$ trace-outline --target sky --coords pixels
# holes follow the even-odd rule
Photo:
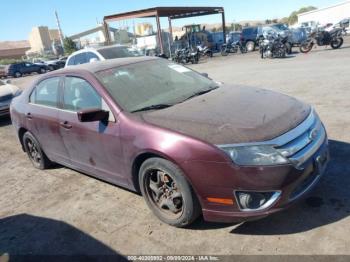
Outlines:
[[[341,2],[342,0],[253,0],[246,1],[228,0],[215,1],[211,0],[165,0],[161,1],[157,0],[130,0],[126,1],[116,0],[17,0],[15,1],[2,1],[1,5],[0,22],[0,41],[19,40],[23,40],[27,39],[32,27],[43,25],[52,28],[57,28],[54,11],[57,10],[61,23],[63,34],[67,36],[72,35],[87,30],[96,26],[97,22],[102,22],[104,16],[117,13],[158,6],[224,6],[226,18],[227,23],[236,22],[244,20],[261,20],[279,18],[287,16],[293,11],[305,6],[310,6],[323,7]],[[181,26],[185,24],[196,23],[220,23],[222,18],[218,15],[212,15],[195,18],[185,19],[181,19],[174,21],[173,26]],[[132,26],[134,23],[143,22],[140,19],[124,21],[122,25]],[[164,19],[161,22],[165,27],[168,22]]]

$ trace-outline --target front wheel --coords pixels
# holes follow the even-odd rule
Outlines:
[[[337,49],[341,47],[343,43],[343,38],[341,37],[337,37],[339,38],[332,39],[331,44],[331,46],[333,49]]]
[[[190,224],[197,219],[201,212],[200,204],[196,196],[181,170],[176,165],[169,161],[161,158],[149,158],[141,166],[139,173],[139,183],[141,190],[141,192],[147,204],[154,214],[162,221],[170,225],[178,227],[184,227]]]
[[[302,43],[300,46],[300,48],[299,48],[301,53],[306,53],[310,52],[313,46],[312,42],[308,43],[310,42],[304,42],[306,43]]]

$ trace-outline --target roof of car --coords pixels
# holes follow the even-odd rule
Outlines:
[[[70,66],[53,72],[58,73],[64,73],[75,72],[81,70],[90,71],[88,72],[94,73],[112,68],[125,65],[141,62],[145,61],[149,61],[158,59],[162,58],[143,56],[139,56],[141,57],[133,57],[121,58],[111,59],[103,61],[98,61],[91,63],[87,63],[79,65]]]

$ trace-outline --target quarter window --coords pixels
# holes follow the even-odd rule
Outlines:
[[[30,97],[30,102],[36,104],[48,106],[53,107],[57,107],[58,101],[58,94],[60,77],[55,77],[53,78],[47,79],[39,83],[35,88],[32,93]]]

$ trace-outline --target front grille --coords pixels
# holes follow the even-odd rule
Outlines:
[[[13,95],[11,94],[7,94],[9,95],[1,96],[0,97],[0,102],[3,102],[11,100],[13,97]]]
[[[275,147],[283,156],[289,159],[291,163],[298,167],[305,163],[321,146],[324,142],[326,138],[326,132],[319,118],[313,110],[306,120],[299,126],[299,130],[291,140],[279,145]]]
[[[0,107],[0,116],[7,115],[9,114],[9,108],[3,108],[1,109]]]

